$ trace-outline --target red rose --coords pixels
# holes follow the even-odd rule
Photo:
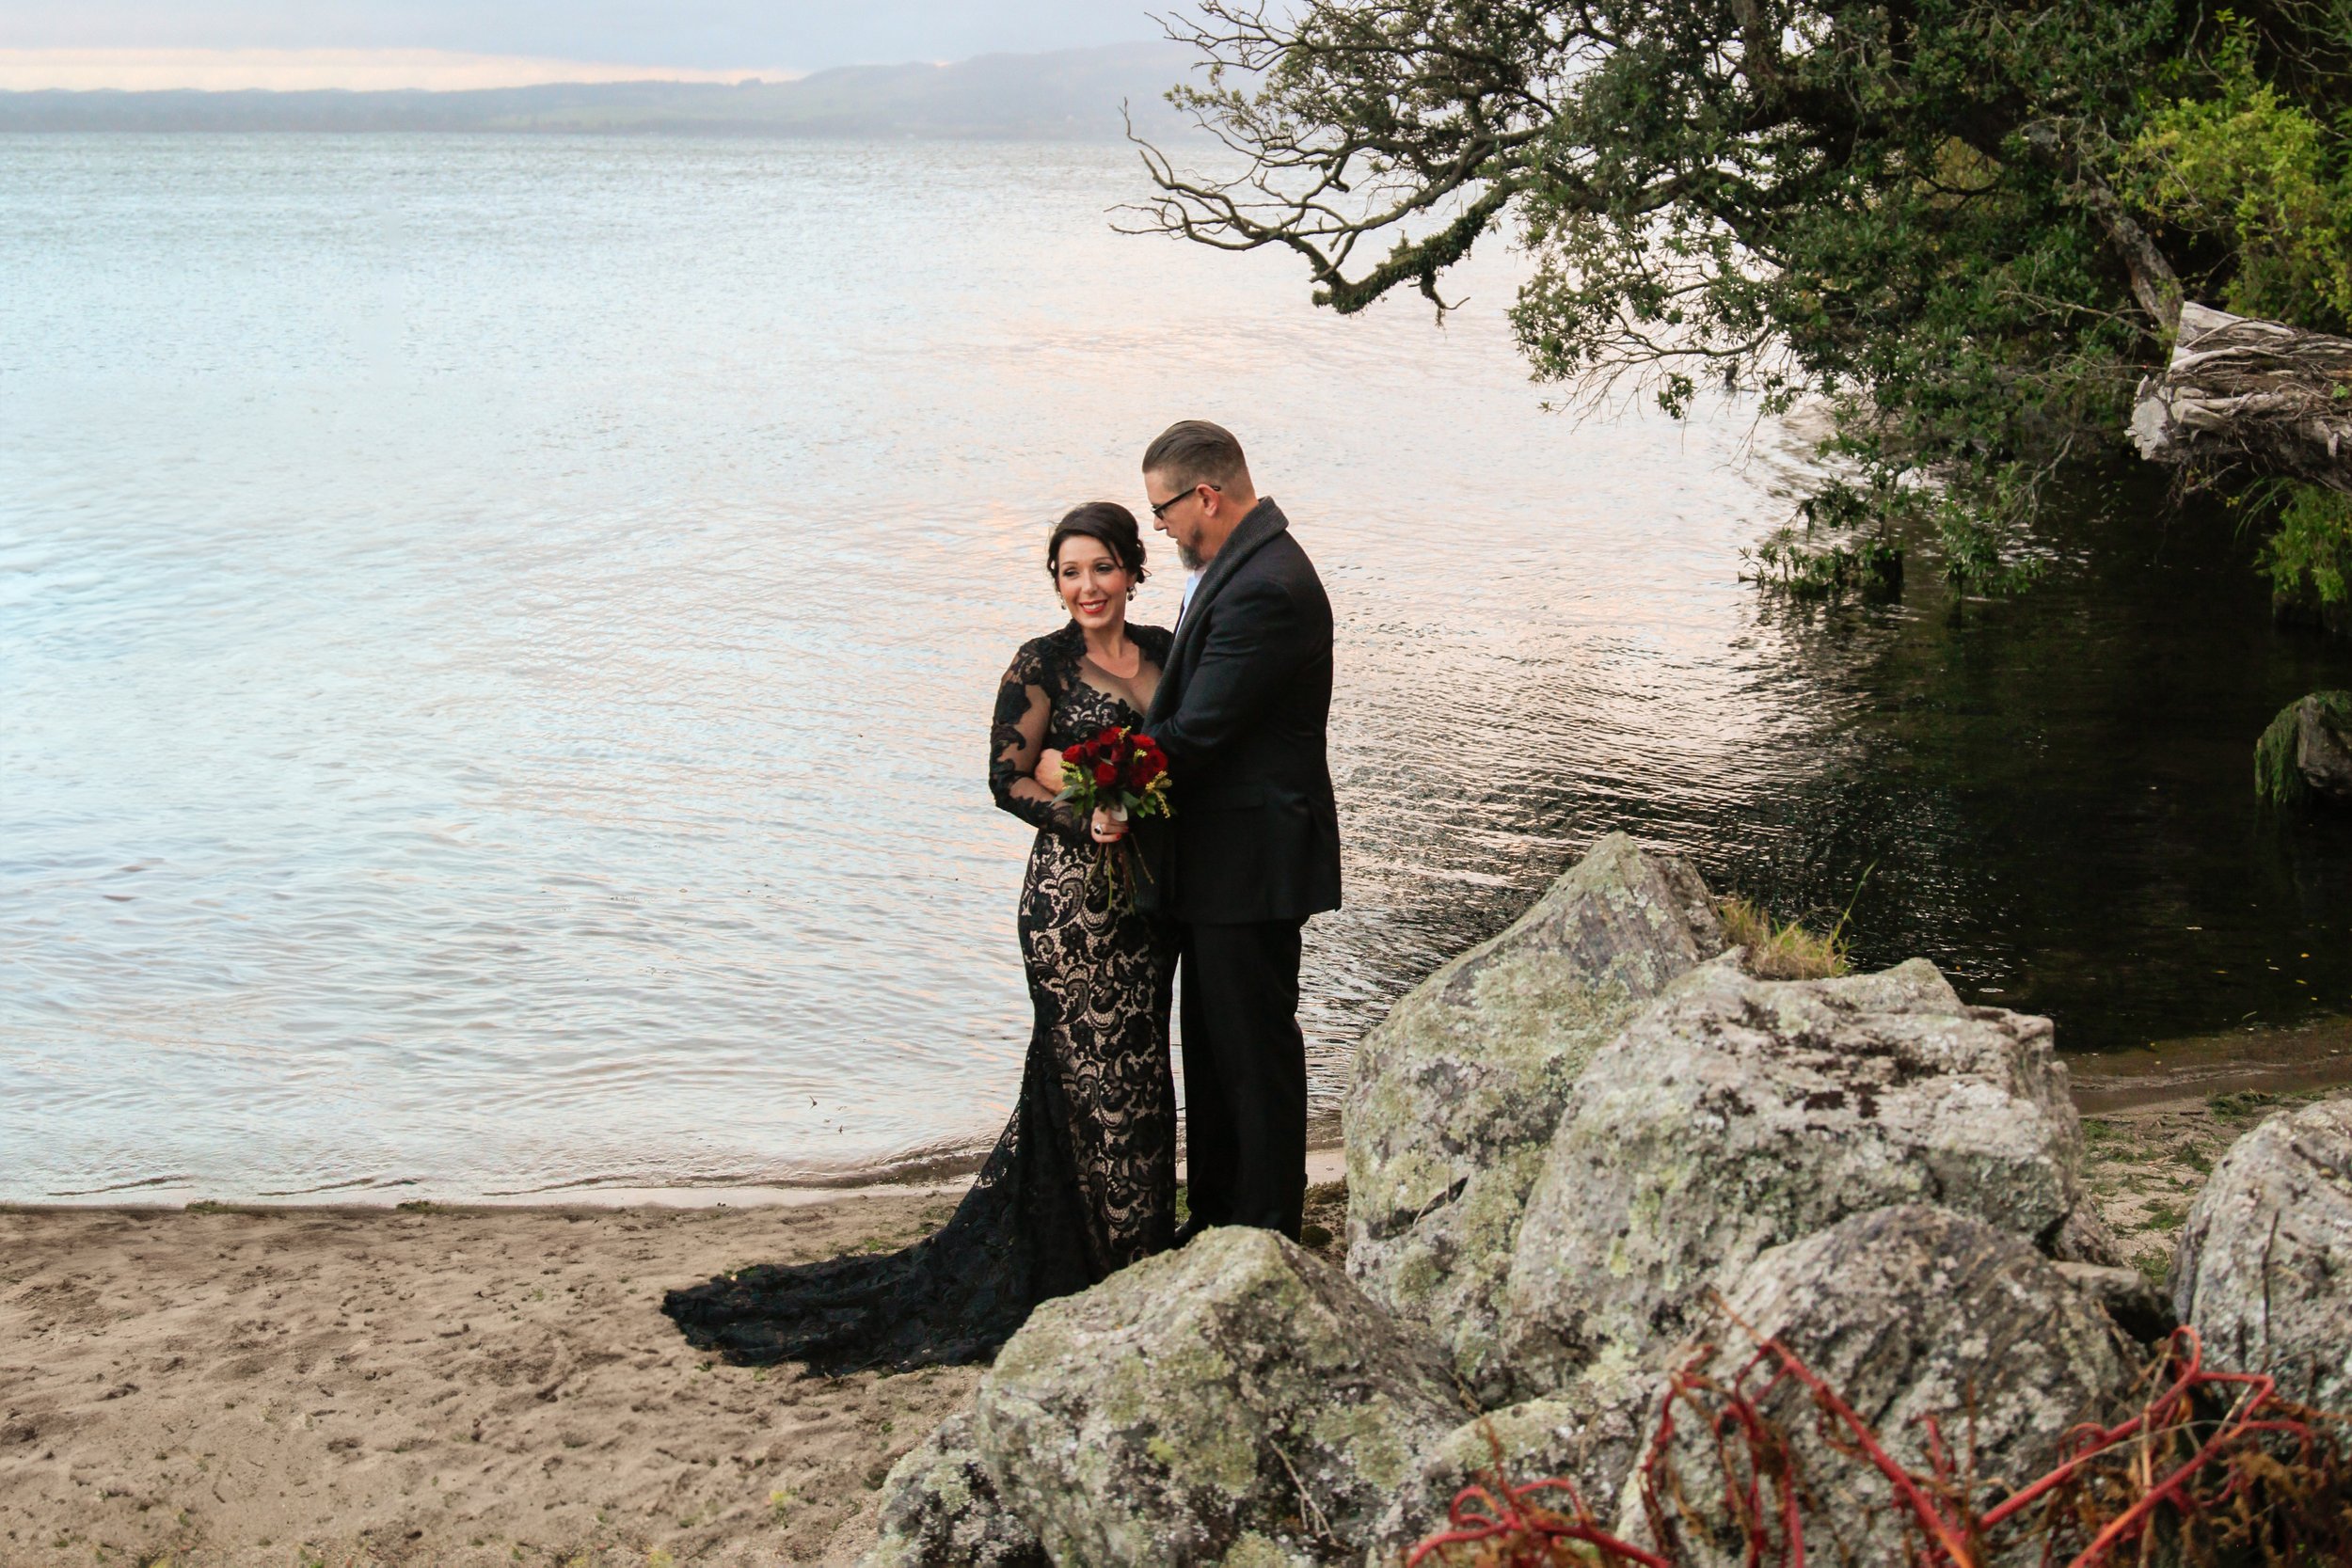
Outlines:
[[[1116,745],[1123,734],[1120,729],[1115,726],[1106,726],[1098,733],[1094,744],[1107,748]]]
[[[1118,782],[1119,770],[1115,765],[1108,762],[1104,762],[1096,765],[1093,769],[1094,784],[1099,787],[1106,787]]]
[[[1160,757],[1146,752],[1136,760],[1131,768],[1131,777],[1137,787],[1148,785],[1164,771],[1165,765]]]

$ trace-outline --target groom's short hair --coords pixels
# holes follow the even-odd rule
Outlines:
[[[1148,446],[1140,467],[1147,474],[1161,474],[1172,487],[1183,491],[1202,483],[1228,486],[1248,480],[1248,468],[1240,443],[1228,430],[1207,420],[1185,420],[1169,426]]]

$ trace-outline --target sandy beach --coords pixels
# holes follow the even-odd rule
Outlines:
[[[872,1540],[879,1486],[892,1463],[970,1393],[980,1372],[966,1367],[831,1382],[729,1366],[691,1351],[656,1309],[663,1289],[760,1259],[803,1259],[913,1241],[949,1213],[956,1195],[934,1190],[760,1207],[25,1209],[0,1211],[0,1566],[19,1568],[121,1563],[145,1568],[372,1568],[375,1565],[542,1564],[576,1568],[853,1562]],[[2238,1090],[2096,1109],[2086,1117],[2087,1185],[2136,1262],[2160,1275],[2186,1207],[2221,1149],[2290,1096]],[[1340,1229],[1340,1192],[1325,1186],[1309,1218]]]
[[[762,1259],[805,1259],[905,1243],[945,1218],[953,1196],[856,1196],[805,1208],[27,1210],[0,1212],[0,1563],[243,1568],[403,1564],[724,1565],[851,1562],[871,1540],[877,1489],[890,1464],[971,1391],[978,1370],[962,1367],[830,1382],[731,1367],[693,1352],[657,1310],[662,1290]]]

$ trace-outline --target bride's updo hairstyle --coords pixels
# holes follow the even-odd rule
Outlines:
[[[1089,536],[1108,548],[1137,587],[1147,579],[1146,553],[1136,516],[1123,504],[1104,500],[1082,504],[1066,514],[1057,525],[1049,540],[1046,562],[1049,578],[1057,572],[1058,553],[1065,540],[1074,535]]]

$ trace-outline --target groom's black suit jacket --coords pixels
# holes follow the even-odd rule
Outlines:
[[[1174,814],[1169,822],[1138,824],[1138,844],[1153,875],[1138,889],[1143,905],[1188,924],[1219,925],[1300,920],[1342,903],[1338,821],[1325,744],[1333,674],[1331,609],[1315,571],[1274,501],[1262,499],[1236,527],[1204,572],[1177,630],[1144,726],[1169,756]]]

